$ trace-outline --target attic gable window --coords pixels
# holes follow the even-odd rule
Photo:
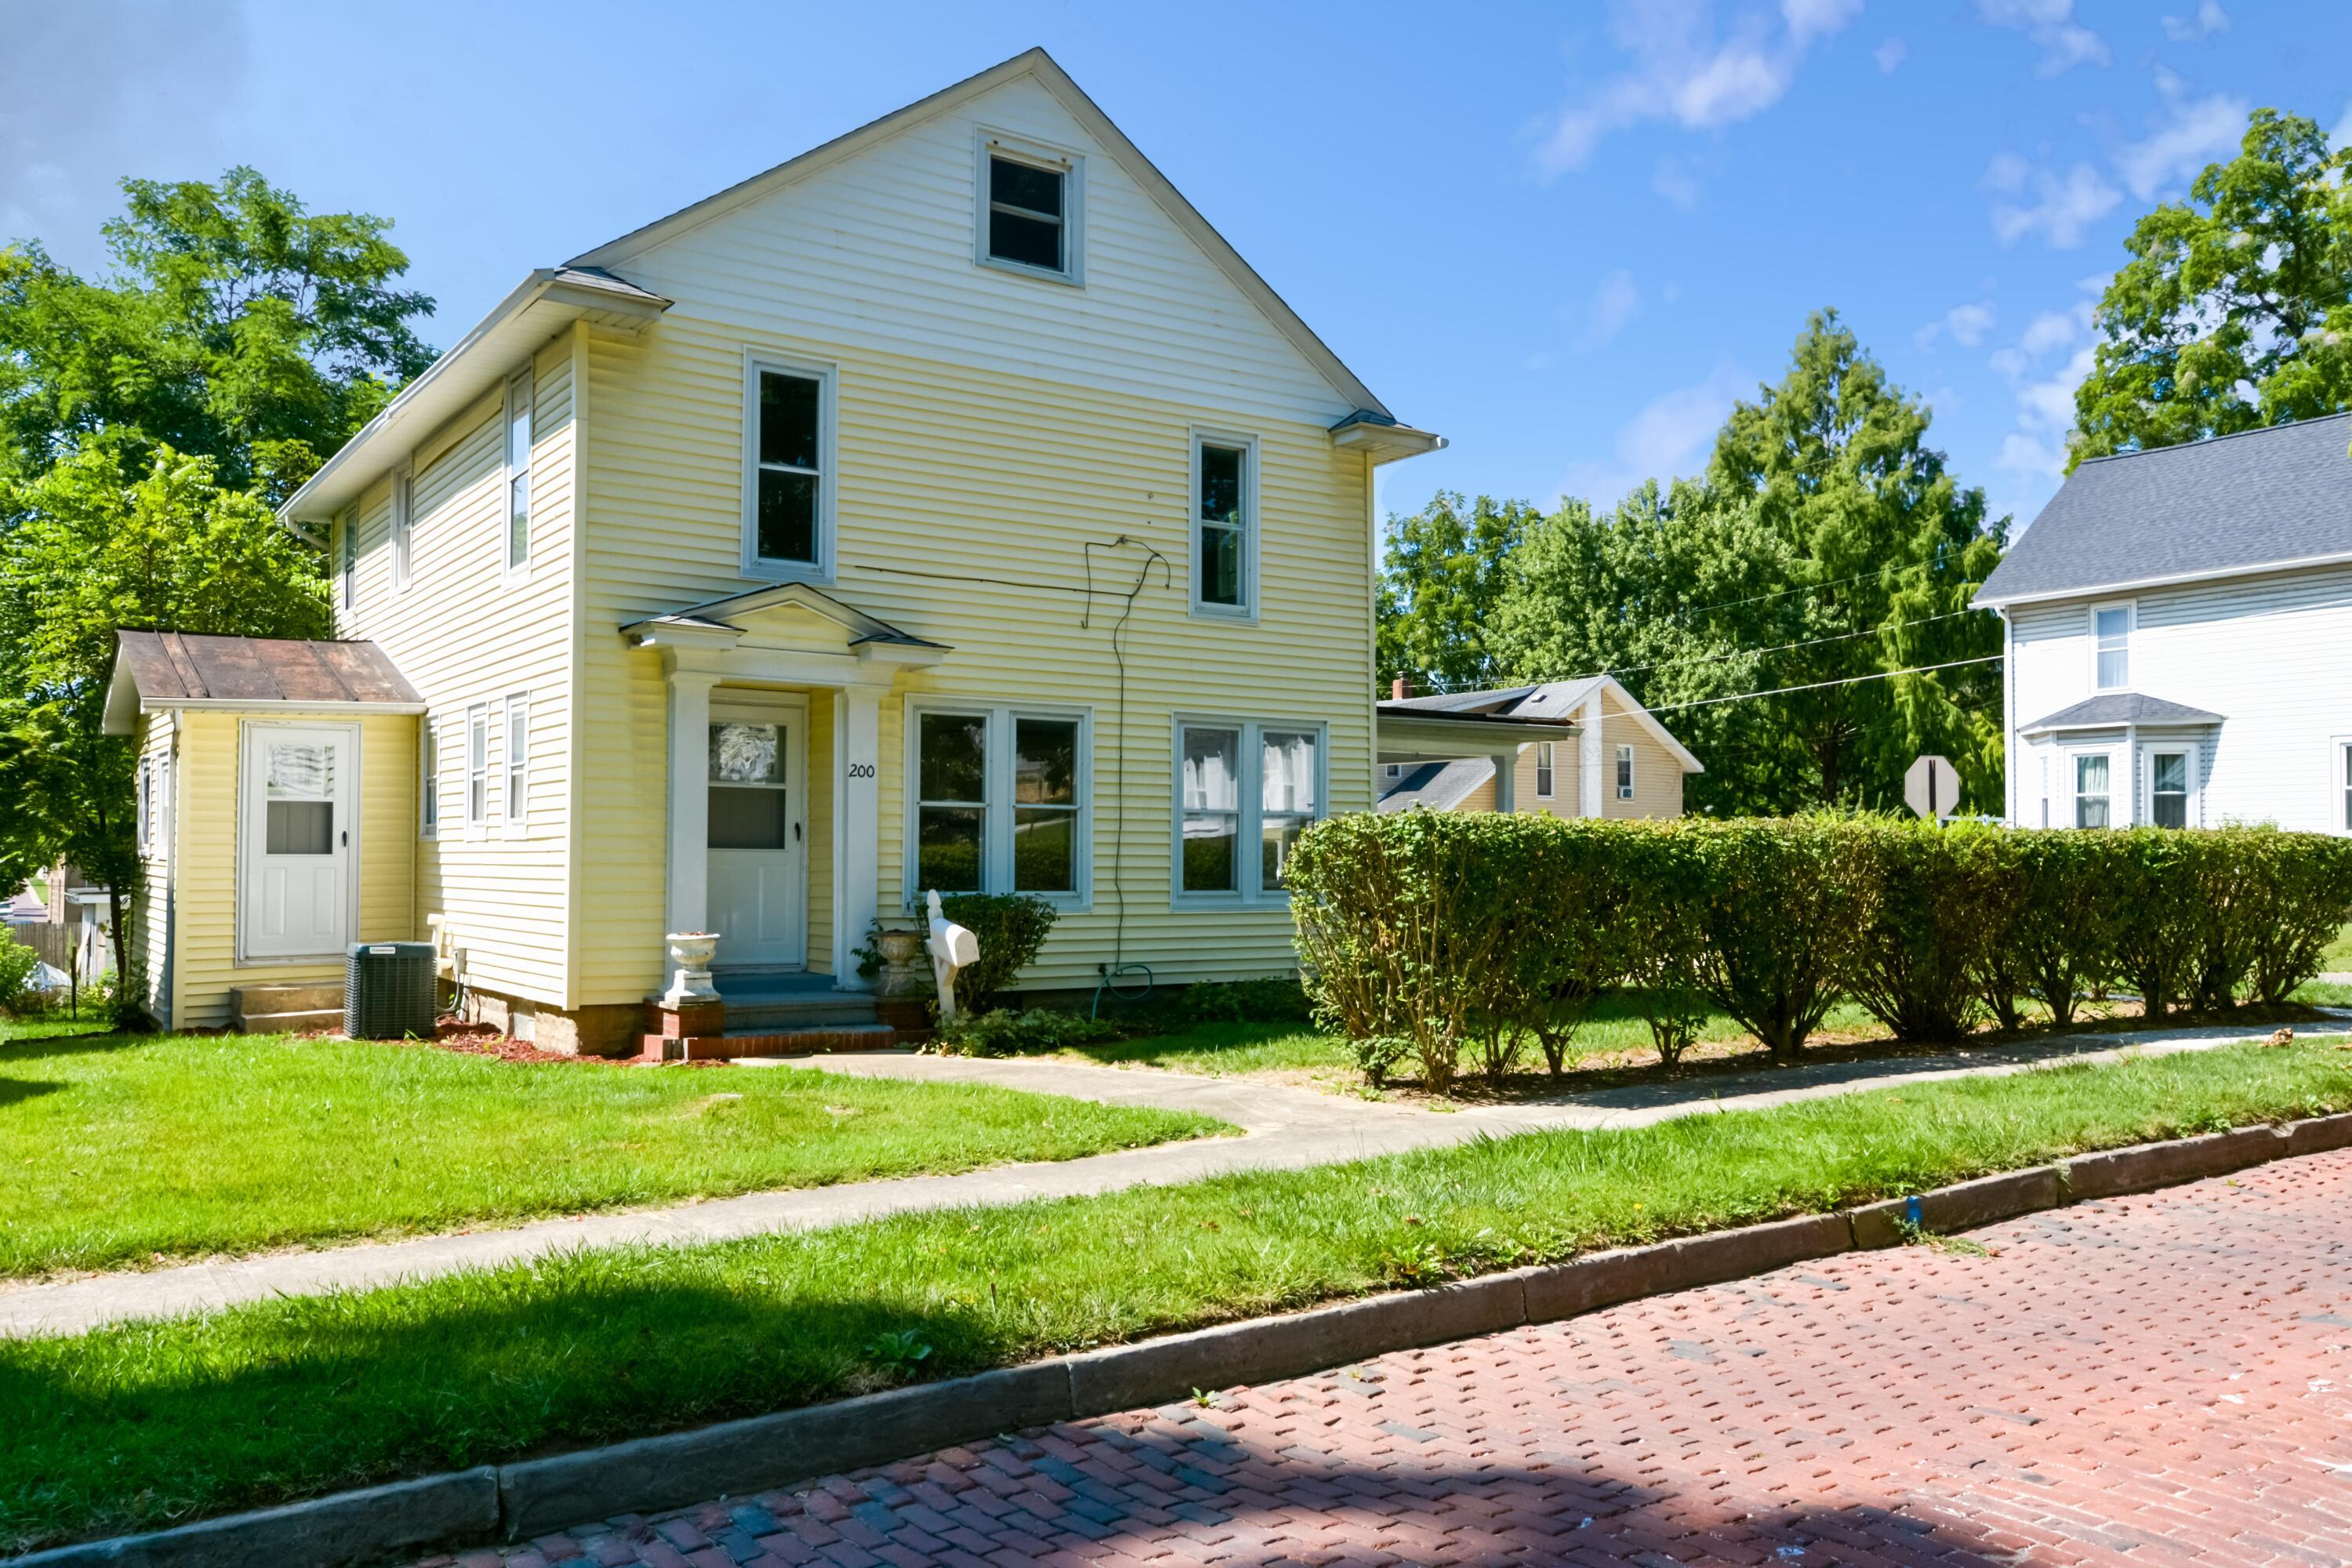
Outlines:
[[[983,264],[1072,283],[1079,281],[1082,253],[1082,159],[1064,151],[984,132],[981,140],[977,172],[977,257]]]

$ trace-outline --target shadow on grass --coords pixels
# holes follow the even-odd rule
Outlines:
[[[0,1067],[16,1060],[33,1060],[51,1057],[130,1049],[161,1037],[96,1032],[79,1034],[54,1034],[15,1037],[0,1041]]]
[[[0,1076],[0,1109],[63,1090],[68,1085],[51,1080],[20,1079]]]
[[[453,1278],[372,1310],[352,1297],[277,1301],[225,1317],[122,1326],[81,1338],[0,1342],[0,1554],[65,1542],[143,1531],[336,1489],[619,1440],[875,1391],[909,1379],[865,1352],[884,1336],[905,1331],[929,1352],[910,1365],[924,1381],[983,1370],[1025,1353],[976,1313],[918,1312],[876,1299],[771,1300],[745,1290],[630,1284],[631,1259],[608,1254],[597,1263],[562,1258],[526,1276]]]

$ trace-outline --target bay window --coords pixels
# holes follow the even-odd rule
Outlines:
[[[1284,897],[1289,858],[1301,834],[1325,813],[1324,732],[1316,725],[1204,720],[1179,721],[1176,752],[1173,896],[1177,901],[1250,901]],[[1255,853],[1244,852],[1244,846],[1255,842]]]
[[[910,897],[927,891],[1027,894],[1083,906],[1090,885],[1090,722],[1085,711],[1045,711],[1008,708],[942,708],[917,709],[910,725],[910,774],[914,779],[908,863]]]
[[[2079,828],[2102,828],[2110,826],[2110,759],[2106,753],[2091,753],[2074,756],[2074,826]]]

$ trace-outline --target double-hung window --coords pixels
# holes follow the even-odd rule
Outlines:
[[[528,693],[509,693],[504,703],[504,821],[510,829],[527,825],[529,809],[530,705]]]
[[[1043,711],[1009,708],[918,708],[912,726],[914,793],[908,891],[1020,893],[1083,905],[1090,884],[1090,724],[1083,710]]]
[[[505,416],[505,570],[510,576],[527,573],[530,551],[530,470],[533,441],[532,426],[533,378],[528,367],[507,382]]]
[[[487,824],[488,797],[489,710],[488,704],[475,704],[467,709],[465,757],[466,766],[466,824],[469,834],[480,832]]]
[[[746,389],[747,464],[742,567],[746,574],[794,580],[823,579],[830,568],[833,500],[834,374],[829,366],[753,361],[749,366]]]
[[[1550,742],[1535,742],[1535,794],[1538,799],[1552,799],[1556,795],[1555,743]]]
[[[1284,897],[1289,858],[1302,832],[1323,815],[1326,795],[1324,732],[1319,725],[1213,720],[1179,721],[1176,750],[1173,896],[1180,901],[1255,900]]]
[[[136,798],[135,841],[137,851],[142,856],[152,855],[155,847],[154,816],[156,805],[154,763],[142,759],[138,765]]]
[[[2079,754],[2074,757],[2074,826],[2079,828],[2103,828],[2110,826],[2110,758],[2105,752]]]
[[[1635,795],[1634,772],[1634,747],[1630,744],[1619,744],[1615,752],[1615,784],[1617,798],[1623,801],[1632,801]]]
[[[2189,824],[2189,754],[2184,751],[2159,751],[2147,753],[2150,818],[2151,825],[2164,828],[2185,828]]]
[[[1193,438],[1192,608],[1196,615],[1247,618],[1255,613],[1257,505],[1256,444],[1254,439],[1195,432]]]
[[[345,510],[337,526],[338,570],[341,607],[348,612],[354,607],[358,546],[358,515],[356,508]]]
[[[1070,284],[1083,281],[1083,159],[1075,153],[1021,139],[982,132],[977,170],[976,258],[983,265]]]
[[[2093,611],[2096,689],[2105,690],[2126,689],[2130,684],[2130,643],[2134,624],[2134,611],[2131,605],[2099,606]]]
[[[412,473],[405,466],[394,469],[390,480],[390,529],[393,579],[394,589],[405,589],[410,583],[413,562]]]
[[[430,715],[420,720],[420,805],[419,837],[429,840],[436,838],[440,809],[438,781],[438,735]]]

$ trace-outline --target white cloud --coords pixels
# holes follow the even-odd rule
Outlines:
[[[2056,311],[2043,311],[2037,314],[2020,339],[2017,346],[2020,352],[2030,358],[2038,358],[2055,349],[2067,346],[2074,341],[2079,330],[2077,314]]]
[[[2043,76],[2056,76],[2080,64],[2093,63],[2104,66],[2111,62],[2110,50],[2103,36],[2074,20],[2074,0],[1976,0],[1979,18],[1991,25],[2022,32],[2043,51],[2037,71]]]
[[[2168,38],[2175,42],[2197,42],[2230,27],[2231,19],[2217,0],[2200,0],[2193,14],[2187,16],[2166,16],[2162,19],[2163,29]]]
[[[1974,348],[1980,343],[1994,323],[1996,314],[1989,301],[1958,305],[1936,321],[1928,323],[1915,332],[1915,343],[1923,350],[1931,347],[1940,336],[1948,334],[1963,348]]]
[[[2087,163],[2078,163],[2062,175],[2044,170],[2028,172],[2021,161],[2006,156],[1995,159],[1986,176],[1986,184],[1997,191],[2021,195],[2030,188],[2031,203],[1996,202],[1990,213],[1995,237],[2006,247],[2029,235],[2039,234],[2053,248],[2066,249],[2082,245],[2091,225],[2113,211],[2121,200],[2121,193]]]
[[[1859,0],[1783,0],[1782,25],[1776,29],[1764,16],[1746,16],[1718,37],[1710,0],[1621,0],[1612,6],[1611,37],[1632,59],[1631,68],[1552,118],[1536,150],[1538,166],[1550,176],[1583,166],[1607,136],[1641,123],[1664,121],[1692,131],[1710,129],[1747,120],[1777,103],[1787,92],[1810,46],[1844,27],[1861,9]]]
[[[1631,271],[1621,268],[1605,275],[1597,287],[1587,311],[1586,323],[1578,346],[1586,350],[1597,349],[1613,340],[1640,308],[1641,293]]]
[[[2234,153],[2242,141],[2249,117],[2247,101],[2222,93],[2190,101],[2184,83],[2170,72],[2158,70],[2156,83],[2163,105],[2161,123],[2146,140],[2127,144],[2116,153],[2115,163],[2127,188],[2142,202],[2149,201],[2172,183],[2191,178],[2209,163]]]
[[[1702,188],[1696,177],[1681,161],[1668,155],[1660,159],[1652,181],[1653,191],[1671,205],[1685,212],[1696,210],[1702,195]]]
[[[1611,506],[1649,478],[1664,482],[1703,467],[1706,451],[1736,399],[1754,390],[1754,379],[1727,365],[1719,367],[1700,383],[1665,392],[1645,405],[1614,432],[1611,458],[1572,465],[1561,486],[1561,494],[1586,498],[1598,507]]]
[[[1907,54],[1907,46],[1900,37],[1889,37],[1874,49],[1873,58],[1882,73],[1891,74],[1902,64]]]

